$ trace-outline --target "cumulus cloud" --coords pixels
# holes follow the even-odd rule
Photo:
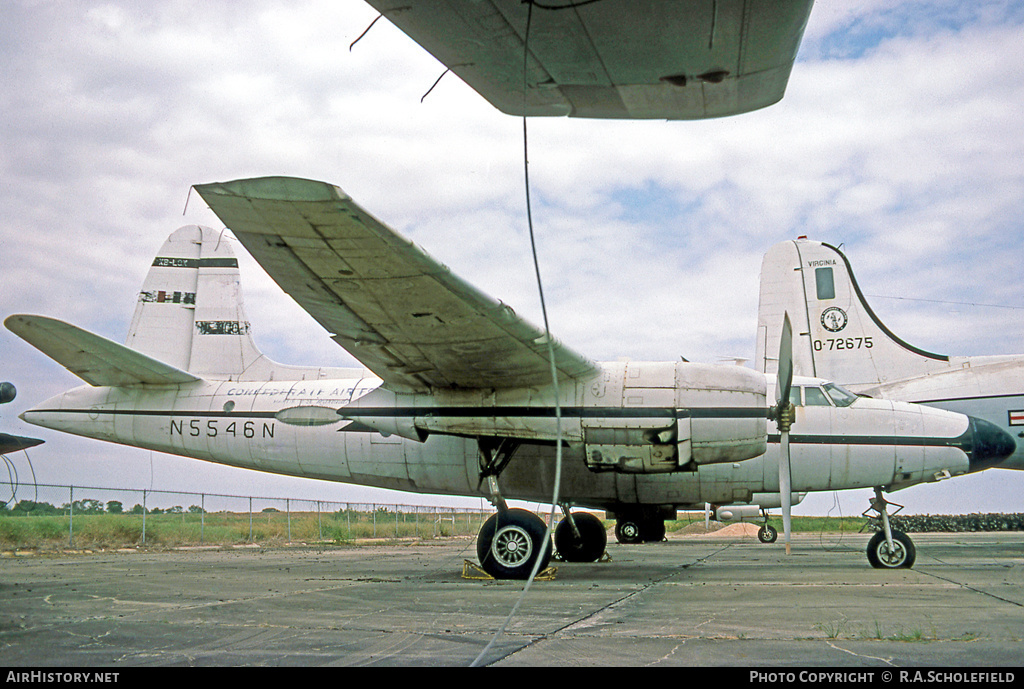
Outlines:
[[[1024,200],[1024,63],[1019,54],[1024,16],[1017,3],[899,3],[868,1],[817,4],[784,101],[761,112],[706,122],[637,122],[536,119],[528,121],[531,194],[552,330],[563,342],[592,357],[714,361],[721,356],[752,356],[761,254],[775,242],[801,235],[843,245],[873,306],[895,331],[923,348],[958,354],[1015,353],[1024,348],[1024,295],[1018,275],[1024,252],[1019,226]],[[154,253],[173,229],[188,223],[219,224],[188,186],[249,176],[290,175],[329,180],[470,282],[538,324],[541,318],[526,228],[522,121],[499,113],[451,74],[419,102],[445,68],[384,20],[348,50],[376,14],[363,2],[181,2],[9,3],[0,32],[0,169],[3,216],[0,232],[4,314],[27,311],[62,317],[117,340],[124,337],[135,296]],[[282,362],[345,365],[350,359],[240,250],[247,307],[260,345]],[[24,407],[75,382],[70,376],[4,331],[5,379],[18,374]],[[84,440],[75,450],[98,455],[97,443]]]

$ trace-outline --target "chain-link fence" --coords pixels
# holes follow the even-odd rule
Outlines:
[[[422,539],[474,535],[493,510],[452,507],[346,502],[292,498],[247,496],[145,489],[126,489],[38,484],[31,487],[32,496],[9,500],[0,511],[0,546],[13,549],[49,546],[86,547],[219,545],[249,543],[350,542],[362,539]]]

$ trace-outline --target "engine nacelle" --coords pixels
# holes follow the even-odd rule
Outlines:
[[[694,469],[696,465],[742,461],[765,454],[767,447],[766,383],[762,374],[737,366],[694,364],[685,362],[665,363],[629,362],[606,367],[604,381],[592,391],[596,397],[620,403],[619,413],[615,416],[583,418],[583,427],[587,467],[595,471],[615,471],[625,473],[663,473]]]

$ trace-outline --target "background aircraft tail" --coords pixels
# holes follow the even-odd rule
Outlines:
[[[764,256],[761,273],[755,365],[767,373],[776,373],[777,367],[776,356],[784,313],[788,312],[793,326],[793,353],[795,374],[829,379],[853,388],[875,385],[949,368],[949,357],[924,351],[908,344],[891,332],[878,318],[867,303],[854,277],[848,259],[836,248],[820,242],[800,239],[776,244]]]
[[[172,233],[155,259],[143,284],[125,344],[131,349],[201,377],[242,379],[263,377],[275,366],[262,355],[251,339],[242,301],[238,263],[228,240],[222,233],[206,227],[185,226]]]

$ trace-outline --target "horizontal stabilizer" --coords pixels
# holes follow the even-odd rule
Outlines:
[[[197,382],[200,378],[138,352],[130,348],[57,319],[33,315],[13,315],[4,320],[7,328],[93,386],[171,385]]]

